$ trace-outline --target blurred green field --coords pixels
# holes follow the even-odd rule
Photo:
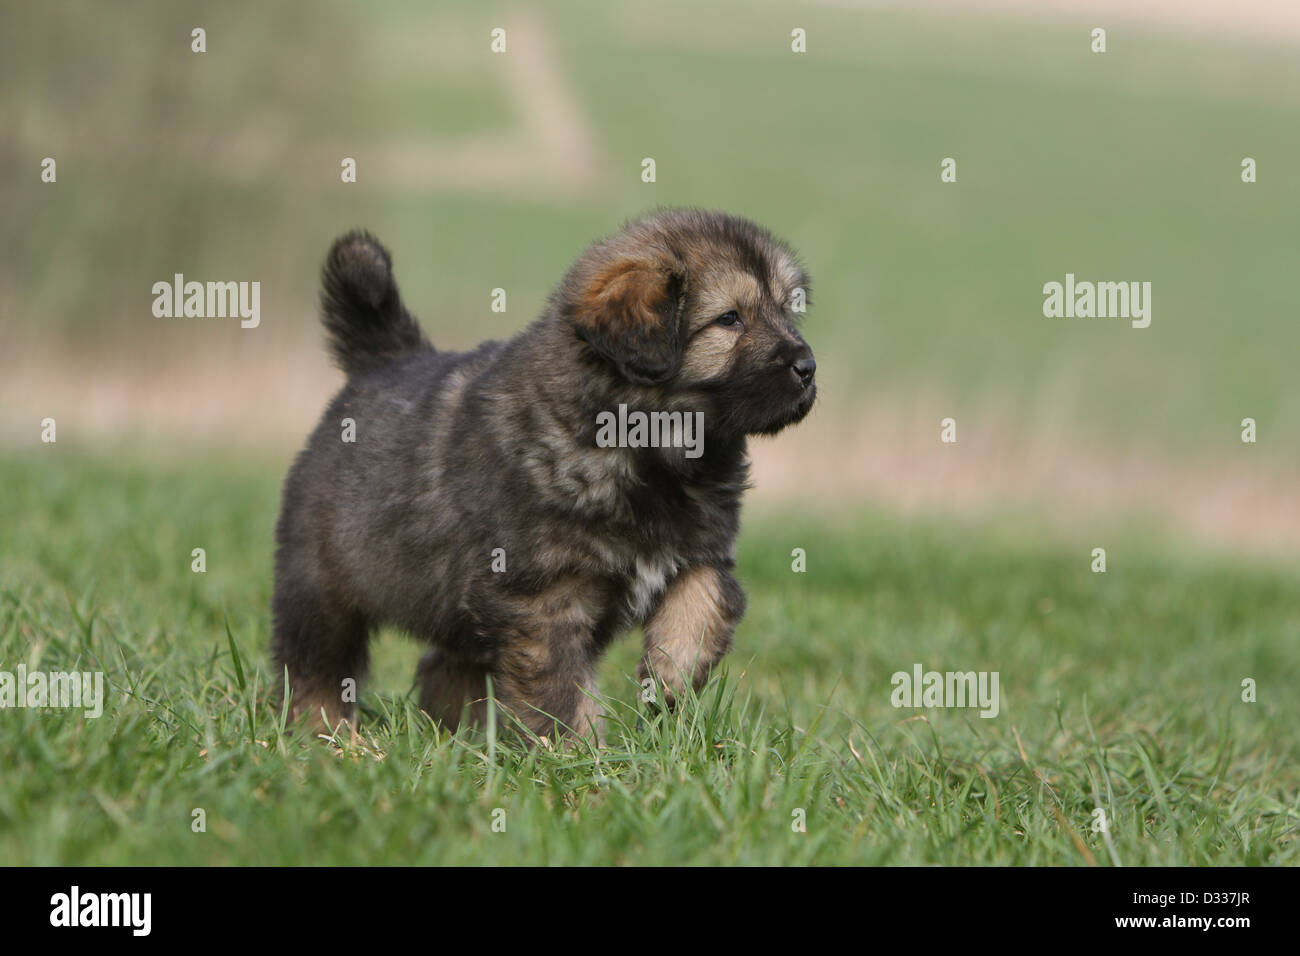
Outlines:
[[[1087,554],[1047,549],[997,529],[905,523],[869,514],[828,526],[757,518],[740,538],[739,571],[752,603],[723,676],[670,718],[635,706],[635,636],[620,641],[603,669],[603,689],[616,722],[604,752],[527,752],[482,734],[436,732],[408,696],[417,647],[390,633],[377,647],[375,677],[362,696],[361,740],[334,745],[282,735],[280,714],[267,701],[267,608],[277,483],[271,474],[205,460],[174,468],[50,456],[0,464],[0,522],[21,545],[0,556],[0,662],[44,670],[103,670],[111,689],[103,717],[84,720],[79,712],[11,710],[0,721],[0,859],[11,864],[213,864],[600,863],[1295,864],[1300,861],[1300,744],[1297,740],[1300,594],[1288,569],[1162,556],[1135,538],[1112,547],[1107,574],[1091,574]],[[968,711],[894,709],[890,676],[917,663],[934,670],[999,671],[1002,711],[989,720]],[[191,548],[207,549],[207,573],[191,572]],[[807,572],[791,572],[791,548],[807,549]],[[1242,678],[1258,681],[1258,701],[1241,702]],[[1092,831],[1096,807],[1111,821],[1108,836]],[[191,831],[192,811],[205,810],[206,833]],[[492,831],[493,810],[505,810],[506,832]],[[797,809],[806,812],[806,833],[791,830]]]
[[[971,415],[980,410],[1006,430],[1095,435],[1123,450],[1211,452],[1248,415],[1261,423],[1260,455],[1297,463],[1294,423],[1300,416],[1293,361],[1300,348],[1292,291],[1300,184],[1287,165],[1300,151],[1300,73],[1292,46],[1173,36],[1113,26],[1105,56],[1088,51],[1086,19],[1026,23],[773,4],[548,4],[540,15],[507,4],[317,4],[308,19],[287,4],[108,7],[88,2],[9,7],[0,16],[0,102],[14,123],[3,152],[5,334],[13,343],[58,334],[81,346],[120,351],[146,339],[181,363],[223,346],[300,351],[313,341],[316,268],[333,235],[362,223],[393,247],[405,292],[441,346],[458,347],[522,327],[581,246],[655,204],[695,203],[750,215],[790,238],[809,261],[818,294],[807,328],[825,369],[824,413],[852,419],[864,394],[893,395],[904,408],[921,391]],[[488,53],[489,29],[514,29],[517,49],[535,32],[592,139],[589,176],[560,189],[545,150],[520,140],[509,177],[442,179],[426,151],[521,128],[531,103],[512,90],[508,57]],[[176,273],[263,281],[263,327],[251,333],[223,323],[168,323],[149,314],[151,282]],[[1041,286],[1065,276],[1153,282],[1153,326],[1138,332],[1121,321],[1044,319]],[[206,55],[189,53],[189,28],[202,21],[210,37]],[[489,292],[500,285],[511,295],[506,316],[489,312]],[[38,182],[42,156],[59,157],[59,183]],[[339,183],[340,157],[358,158],[359,183]],[[809,53],[789,52],[793,25],[808,30]],[[1240,182],[1242,156],[1259,161],[1259,183]],[[957,158],[958,183],[940,184],[939,161]],[[658,183],[639,181],[644,156],[657,159]]]

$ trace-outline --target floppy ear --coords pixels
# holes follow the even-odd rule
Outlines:
[[[678,324],[678,308],[685,281],[682,271],[664,262],[622,259],[601,268],[579,292],[572,316],[578,335],[600,355],[612,363],[626,379],[641,385],[661,384],[676,375],[681,365],[681,345]]]

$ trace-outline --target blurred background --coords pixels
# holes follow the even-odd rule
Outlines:
[[[1036,3],[1025,0],[895,4],[847,1],[814,3],[313,3],[7,3],[0,14],[0,165],[0,454],[41,454],[40,420],[56,418],[59,449],[147,460],[214,456],[280,475],[341,378],[326,362],[315,313],[318,266],[334,235],[364,225],[391,247],[403,293],[439,348],[511,335],[539,312],[550,287],[585,244],[658,204],[698,204],[750,216],[791,241],[809,264],[817,294],[805,328],[821,365],[821,404],[804,426],[756,447],[756,508],[843,511],[857,503],[890,511],[1032,521],[1036,534],[1134,523],[1200,546],[1285,555],[1300,543],[1296,269],[1300,238],[1300,11],[1294,2]],[[1142,331],[1119,319],[1045,319],[1041,286],[1070,272],[1081,279],[1151,281],[1154,320]],[[154,318],[152,285],[178,272],[188,279],[261,282],[261,326],[247,330],[231,319]],[[943,417],[958,421],[957,445],[939,443]],[[1258,422],[1258,444],[1239,440],[1244,417]],[[1258,161],[1258,183],[1241,182],[1243,157]],[[957,183],[940,183],[943,158],[957,160]],[[1091,52],[1093,27],[1107,29],[1107,53]],[[57,183],[41,182],[43,158],[57,160]],[[506,30],[507,52],[491,53],[490,31]],[[343,158],[356,159],[357,182],[340,181]],[[806,30],[807,53],[791,52],[792,29]],[[490,311],[495,287],[507,290],[508,311]],[[643,158],[657,161],[657,182],[641,182]],[[193,28],[206,30],[206,53],[191,52]]]

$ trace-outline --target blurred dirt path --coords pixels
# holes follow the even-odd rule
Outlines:
[[[806,421],[776,437],[752,442],[754,501],[759,507],[802,508],[845,516],[862,503],[899,513],[1001,518],[1038,522],[1070,534],[1122,526],[1134,520],[1167,529],[1188,542],[1271,554],[1300,555],[1300,463],[1296,449],[1242,444],[1232,422],[1225,423],[1222,445],[1187,458],[1140,436],[1086,440],[1066,420],[1053,427],[1050,414],[1021,429],[1014,409],[967,407],[960,409],[957,444],[941,443],[939,422],[951,409],[919,388],[912,394],[856,395],[847,407],[818,406]],[[59,451],[81,446],[174,458],[191,454],[253,456],[279,469],[296,453],[341,379],[312,338],[298,348],[212,350],[188,363],[136,357],[27,353],[0,380],[0,449],[40,449],[40,420],[57,418]]]
[[[1095,20],[1091,25],[1108,28],[1113,24],[1132,23],[1166,31],[1171,30],[1213,35],[1228,34],[1256,39],[1300,44],[1300,2],[1296,0],[818,0],[822,5],[869,10],[893,10],[915,14],[933,13],[948,16],[998,16],[1041,20],[1070,18]]]
[[[1070,535],[1119,528],[1134,523],[1200,545],[1288,556],[1300,555],[1300,461],[1293,446],[1276,455],[1260,445],[1243,444],[1233,422],[1225,422],[1221,447],[1201,449],[1195,456],[1179,455],[1133,436],[1102,444],[1078,438],[1076,429],[1012,431],[1002,409],[966,407],[961,413],[956,444],[940,442],[941,411],[937,405],[900,407],[897,393],[861,403],[862,413],[850,420],[813,415],[798,427],[776,437],[753,442],[754,501],[775,507],[793,503],[829,514],[844,514],[855,500],[898,513],[1017,520],[1019,515]]]

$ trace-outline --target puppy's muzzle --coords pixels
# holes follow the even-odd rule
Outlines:
[[[805,345],[790,362],[790,368],[802,387],[806,389],[812,384],[817,366],[811,349]]]

